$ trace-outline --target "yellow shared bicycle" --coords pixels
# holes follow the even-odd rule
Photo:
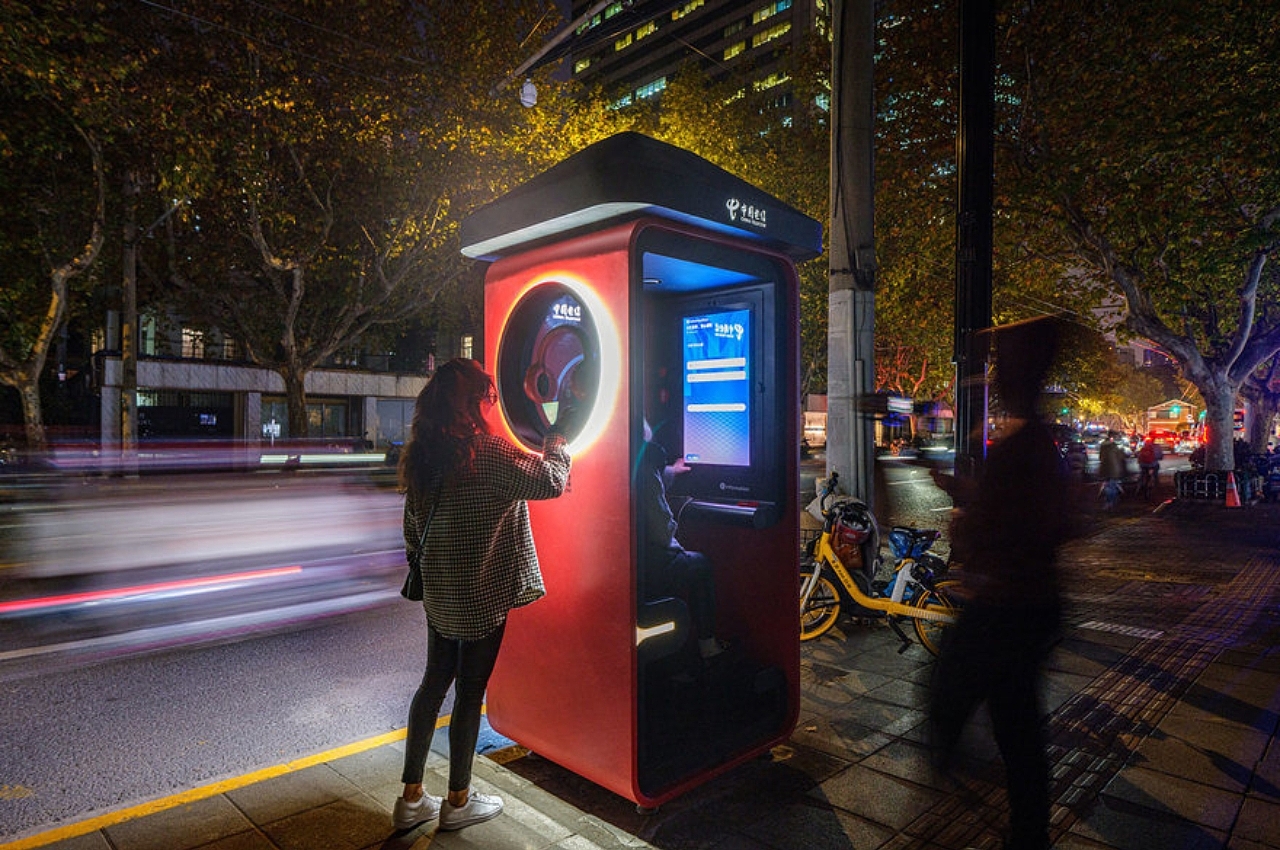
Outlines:
[[[805,553],[800,566],[800,600],[801,640],[810,640],[827,633],[844,613],[850,616],[874,618],[885,617],[905,648],[912,642],[902,628],[903,621],[910,621],[920,644],[932,654],[937,655],[943,629],[956,621],[960,604],[951,592],[958,582],[947,577],[947,563],[926,550],[939,537],[938,532],[898,526],[891,531],[890,542],[896,561],[892,580],[882,588],[873,581],[878,561],[878,531],[866,505],[856,500],[844,500],[828,508],[828,503],[835,490],[839,478],[833,471],[822,493],[820,503],[824,528]]]

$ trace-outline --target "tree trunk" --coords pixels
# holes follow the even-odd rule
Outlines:
[[[304,438],[309,436],[309,427],[305,389],[305,371],[298,366],[289,366],[281,369],[279,373],[283,379],[285,384],[289,434],[290,438]]]
[[[1206,446],[1205,467],[1207,471],[1225,472],[1234,469],[1234,413],[1238,387],[1225,381],[1221,381],[1199,387],[1206,405],[1205,424],[1208,434]]]
[[[1251,393],[1247,397],[1250,405],[1246,421],[1246,438],[1252,451],[1259,454],[1265,451],[1268,441],[1272,439],[1275,418],[1280,411],[1280,399],[1275,394],[1267,392]]]
[[[1275,421],[1280,412],[1280,393],[1272,389],[1280,367],[1280,357],[1273,355],[1266,369],[1265,375],[1254,373],[1241,385],[1240,392],[1248,404],[1245,423],[1248,443],[1254,453],[1260,454],[1266,451],[1268,442],[1273,438]]]
[[[38,382],[38,379],[26,381],[17,387],[20,397],[24,420],[27,449],[31,455],[43,455],[47,449],[47,437],[43,421]]]
[[[57,269],[51,276],[50,304],[37,336],[25,361],[7,374],[5,383],[12,385],[19,392],[23,414],[27,451],[34,455],[44,454],[48,449],[47,437],[42,414],[39,385],[53,340],[65,316],[68,287],[67,276],[63,269]]]

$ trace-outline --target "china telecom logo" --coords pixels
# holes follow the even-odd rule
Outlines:
[[[726,323],[718,322],[714,324],[714,336],[721,338],[733,339],[741,342],[745,333],[745,326],[741,323]]]
[[[554,303],[552,307],[552,319],[557,321],[564,322],[580,323],[582,319],[582,306],[575,301],[568,299],[563,299]]]
[[[767,229],[767,212],[764,208],[745,203],[737,198],[731,198],[726,201],[726,207],[731,222],[749,225],[761,229]]]

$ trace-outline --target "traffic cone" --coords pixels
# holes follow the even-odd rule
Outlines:
[[[1236,507],[1242,507],[1233,472],[1228,471],[1228,474],[1226,487],[1225,506],[1229,508]]]

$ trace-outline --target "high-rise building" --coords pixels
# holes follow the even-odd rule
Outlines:
[[[790,104],[789,78],[781,60],[796,46],[815,33],[826,38],[829,34],[830,0],[651,0],[617,0],[579,24],[568,61],[573,78],[587,84],[602,86],[619,108],[660,95],[680,67],[692,62],[713,80],[739,79],[757,94],[775,94],[773,105],[785,108]],[[575,21],[600,3],[591,0],[574,0],[573,13]]]

